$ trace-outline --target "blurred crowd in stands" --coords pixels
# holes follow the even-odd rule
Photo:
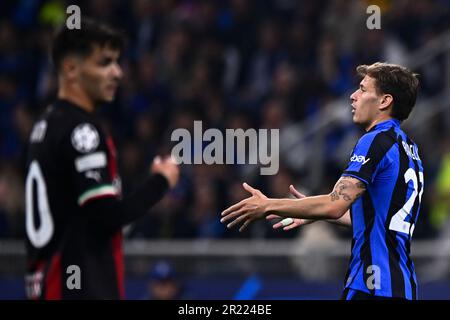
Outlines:
[[[312,127],[324,110],[338,100],[346,102],[358,83],[355,72],[356,65],[383,61],[407,64],[409,55],[423,47],[426,43],[450,30],[450,0],[400,0],[396,1],[330,0],[299,1],[295,0],[92,0],[88,1],[38,0],[0,1],[0,238],[24,238],[24,165],[28,136],[36,118],[55,97],[56,83],[48,53],[54,27],[65,22],[67,5],[78,4],[82,14],[108,22],[127,33],[128,46],[120,61],[125,74],[116,102],[102,107],[99,115],[115,140],[118,150],[124,195],[140,182],[155,154],[169,154],[174,143],[170,139],[173,130],[179,128],[193,129],[194,120],[203,120],[203,131],[207,128],[255,128],[280,129],[281,164],[278,175],[264,176],[244,165],[182,165],[182,177],[177,187],[152,209],[149,215],[126,229],[127,238],[268,238],[295,237],[300,231],[285,232],[275,231],[265,222],[256,223],[243,234],[227,230],[219,221],[220,211],[247,196],[241,185],[244,180],[272,197],[286,197],[291,183],[308,194],[330,191],[346,164],[352,145],[342,141],[354,143],[361,133],[351,122],[350,108],[348,103],[348,122],[330,124],[323,144],[306,146],[302,152],[311,156],[289,162],[289,148],[282,146],[301,134],[304,126]],[[419,144],[426,169],[427,182],[422,213],[415,233],[416,237],[434,237],[450,218],[450,101],[441,101],[448,107],[423,123],[427,135],[418,137],[409,132]],[[445,68],[449,55],[448,51],[417,69],[422,83],[419,102],[438,96],[449,88],[450,77]],[[381,30],[368,30],[366,7],[376,3],[381,9]],[[325,156],[319,181],[315,181],[310,169],[317,147]],[[338,229],[337,235],[345,237],[351,233]]]

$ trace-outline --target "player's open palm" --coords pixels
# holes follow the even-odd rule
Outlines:
[[[243,186],[245,190],[249,192],[252,196],[241,201],[222,212],[222,217],[221,222],[223,223],[228,221],[232,221],[227,225],[228,228],[232,228],[238,224],[242,224],[239,230],[241,232],[251,223],[256,220],[265,218],[266,212],[265,208],[267,203],[268,198],[259,190],[253,188],[245,182]]]
[[[283,227],[283,230],[286,231],[305,225],[310,224],[314,222],[314,220],[303,219],[293,218],[286,218],[273,225],[273,228],[276,229]],[[289,188],[291,194],[295,197],[299,199],[304,198],[305,196],[297,190],[295,188],[292,184]],[[275,214],[271,214],[266,217],[267,220],[279,219],[283,217],[280,216]]]

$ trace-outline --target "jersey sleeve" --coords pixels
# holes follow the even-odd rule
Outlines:
[[[349,161],[347,167],[341,176],[352,176],[362,181],[367,185],[373,182],[376,172],[387,164],[384,160],[386,154],[395,142],[395,140],[391,138],[383,132],[372,132],[364,135],[360,139],[353,150]]]
[[[100,128],[92,123],[86,122],[74,126],[69,135],[63,140],[66,160],[68,161],[78,205],[83,208],[80,212],[97,224],[112,232],[116,232],[120,228],[146,214],[151,206],[161,199],[168,190],[169,186],[167,179],[162,174],[154,174],[146,178],[143,184],[124,198],[120,198],[120,189],[114,184],[114,179],[117,175],[113,148],[108,147],[109,143]]]
[[[65,153],[65,158],[68,162],[77,199],[78,206],[83,206],[88,202],[94,199],[109,197],[115,198],[119,196],[120,192],[118,187],[114,185],[112,174],[110,171],[110,159],[105,136],[98,126],[90,122],[85,122],[74,126],[70,133],[65,137],[63,142]]]

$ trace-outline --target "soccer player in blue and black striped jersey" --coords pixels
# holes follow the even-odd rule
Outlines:
[[[265,217],[269,220],[275,218],[286,218],[273,226],[287,230],[319,220],[323,220],[352,227],[353,231],[352,252],[342,297],[347,300],[360,299],[417,299],[417,281],[413,263],[410,257],[411,240],[419,214],[424,185],[423,165],[416,145],[400,127],[401,122],[407,118],[415,104],[418,86],[418,76],[403,66],[384,63],[375,64],[358,66],[357,71],[362,78],[358,88],[350,97],[354,123],[362,126],[366,132],[359,140],[353,150],[347,167],[330,194],[311,197],[304,197],[291,186],[291,192],[300,199],[269,199],[258,190],[244,183],[244,187],[252,196],[230,207],[222,213],[222,222],[227,221],[230,228],[242,222],[241,231],[254,221]]]

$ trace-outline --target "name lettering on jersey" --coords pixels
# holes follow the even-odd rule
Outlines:
[[[94,169],[104,168],[107,164],[107,157],[105,153],[106,152],[96,152],[94,153],[77,157],[75,160],[75,167],[77,171],[78,172],[82,172]]]
[[[45,137],[46,132],[47,128],[47,123],[45,120],[41,120],[34,125],[30,138],[30,142],[33,143],[38,143],[42,141]]]
[[[417,146],[412,145],[408,145],[405,141],[402,141],[402,144],[405,151],[408,156],[414,160],[420,161],[420,158],[418,154],[418,150]]]
[[[73,131],[71,137],[71,141],[74,148],[78,151],[82,153],[86,153],[94,151],[98,146],[100,141],[98,132],[96,128],[92,125],[88,123],[84,123],[77,126]]]
[[[367,159],[363,156],[353,155],[350,160],[352,162],[358,162],[363,164],[363,165],[370,161],[370,158],[367,158]]]

